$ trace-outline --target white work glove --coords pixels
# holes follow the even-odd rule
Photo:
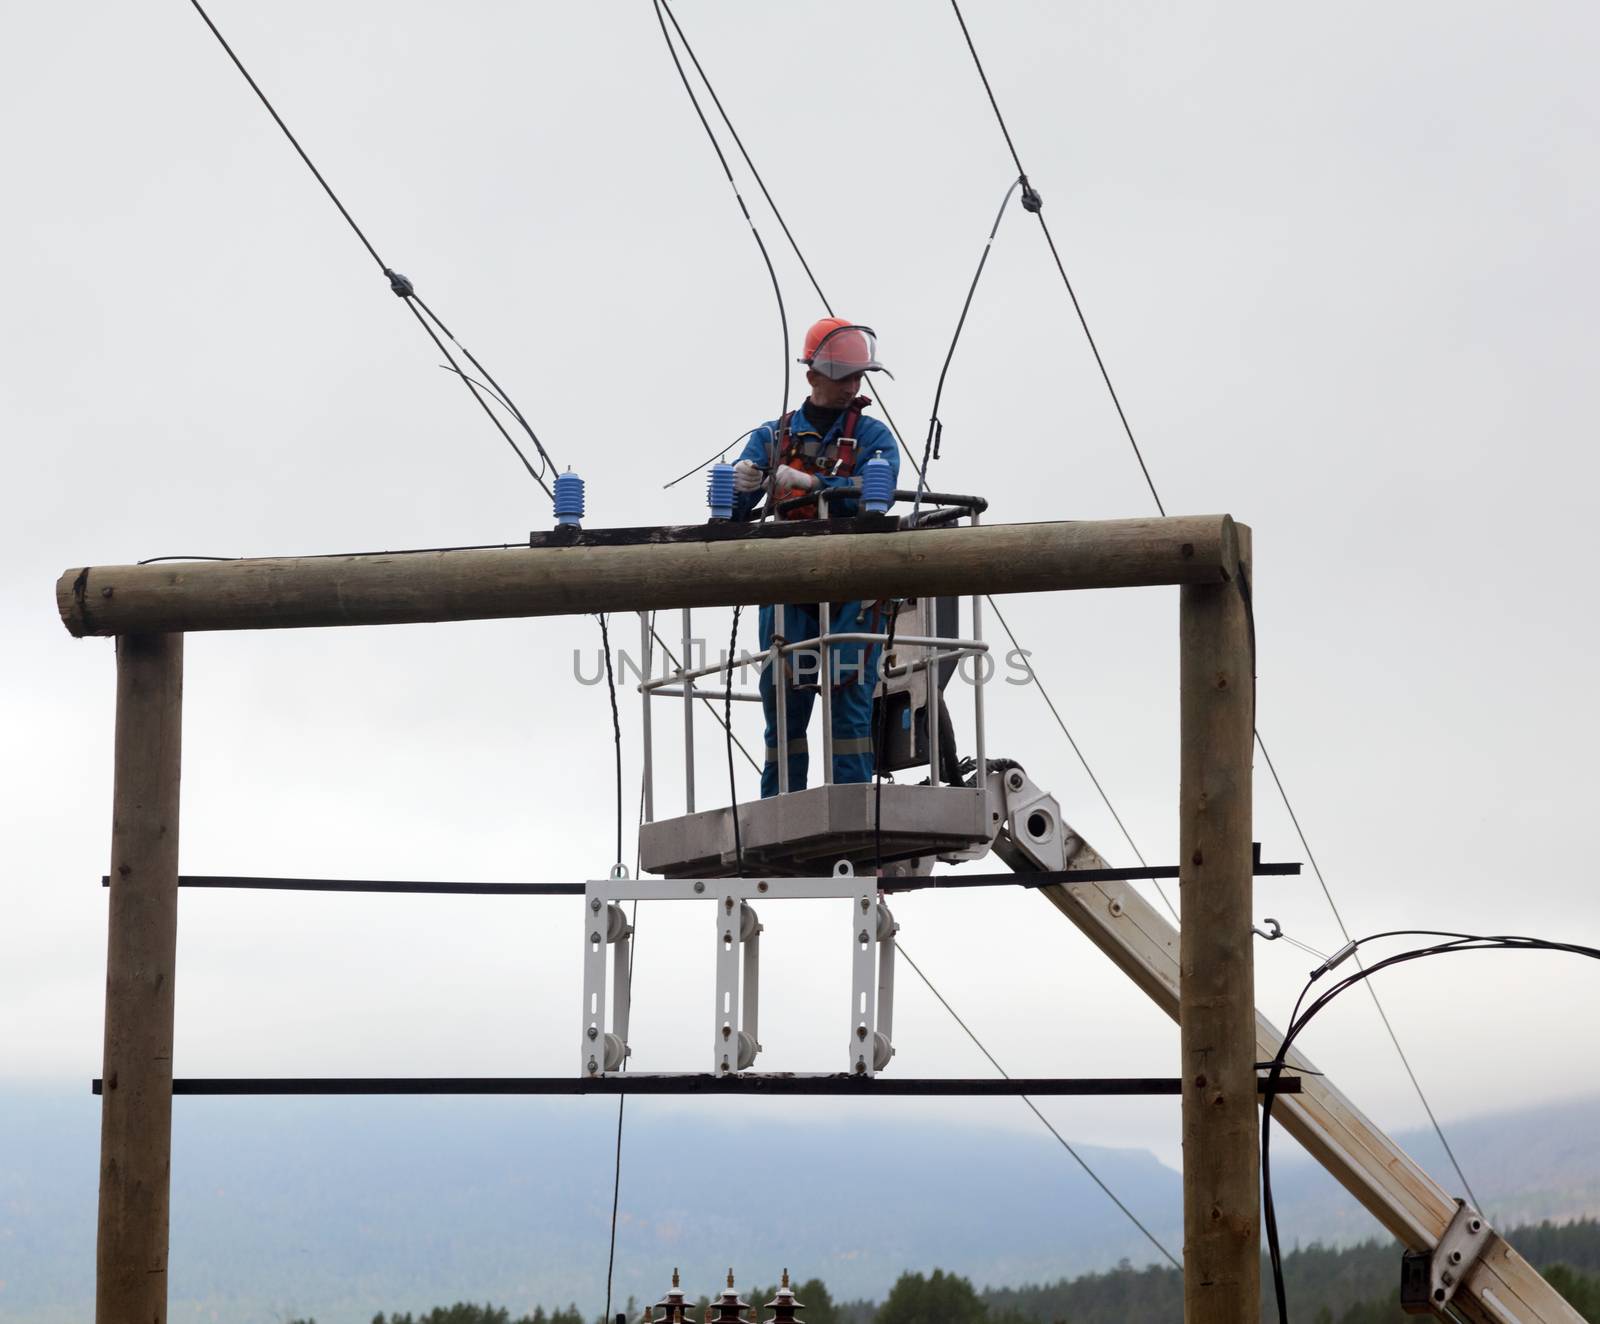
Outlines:
[[[748,460],[741,460],[734,465],[734,488],[737,493],[746,494],[759,490],[763,483],[763,472],[757,465]]]
[[[801,491],[811,491],[818,485],[815,476],[788,465],[782,465],[775,472],[775,487],[780,491],[790,489]]]

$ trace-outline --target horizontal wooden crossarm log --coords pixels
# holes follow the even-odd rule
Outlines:
[[[1229,515],[1151,519],[1037,523],[788,539],[438,551],[76,568],[64,572],[56,586],[62,621],[74,636],[413,623],[747,604],[1222,583],[1234,576],[1238,536]]]
[[[846,1074],[738,1073],[729,1075],[649,1073],[628,1073],[591,1077],[299,1077],[175,1078],[172,1095],[497,1095],[520,1094],[575,1095],[753,1094],[774,1096],[915,1097],[1103,1096],[1180,1095],[1183,1081],[1175,1077],[1047,1078],[908,1078]],[[1257,1090],[1261,1094],[1298,1095],[1303,1085],[1298,1075],[1277,1078],[1258,1077]],[[103,1079],[92,1081],[93,1094],[103,1095]]]

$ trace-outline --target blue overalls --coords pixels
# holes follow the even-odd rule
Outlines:
[[[873,775],[871,716],[881,645],[847,641],[830,647],[827,680],[832,686],[833,782],[866,783]],[[827,471],[836,454],[848,411],[822,433],[810,422],[803,405],[791,416],[790,427],[795,442],[820,442],[819,485],[833,489],[857,480],[868,458],[883,457],[898,478],[899,451],[891,431],[878,420],[860,416],[855,427],[857,445],[853,476],[836,476]],[[789,791],[802,790],[807,786],[809,759],[806,731],[823,675],[816,652],[791,655],[785,699],[785,722]],[[766,754],[761,781],[762,798],[774,797],[779,790],[775,677],[769,660],[761,669],[759,687],[765,719]],[[832,604],[830,632],[882,632],[882,614],[874,602],[848,601]],[[771,470],[778,462],[776,442],[779,426],[777,420],[754,430],[739,458]],[[817,605],[785,605],[783,635],[786,640],[812,638],[820,633]],[[776,626],[777,609],[762,605],[759,614],[759,640],[764,653],[770,653]],[[853,495],[828,503],[829,515],[855,516],[859,505]],[[735,519],[745,519],[761,497],[759,491],[736,498]]]

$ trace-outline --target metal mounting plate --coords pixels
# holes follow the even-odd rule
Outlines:
[[[1407,1251],[1402,1260],[1401,1306],[1405,1313],[1442,1315],[1445,1307],[1453,1298],[1467,1273],[1481,1256],[1493,1233],[1485,1217],[1458,1197],[1456,1211],[1431,1254]]]

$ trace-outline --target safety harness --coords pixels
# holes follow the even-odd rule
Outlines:
[[[807,473],[832,477],[848,477],[853,474],[858,454],[858,444],[855,433],[863,410],[873,402],[870,397],[856,396],[845,409],[838,437],[824,445],[820,433],[813,431],[794,433],[791,424],[795,411],[786,412],[779,421],[777,443],[778,465],[787,465]],[[777,517],[783,520],[814,519],[819,511],[814,500],[781,512]]]

